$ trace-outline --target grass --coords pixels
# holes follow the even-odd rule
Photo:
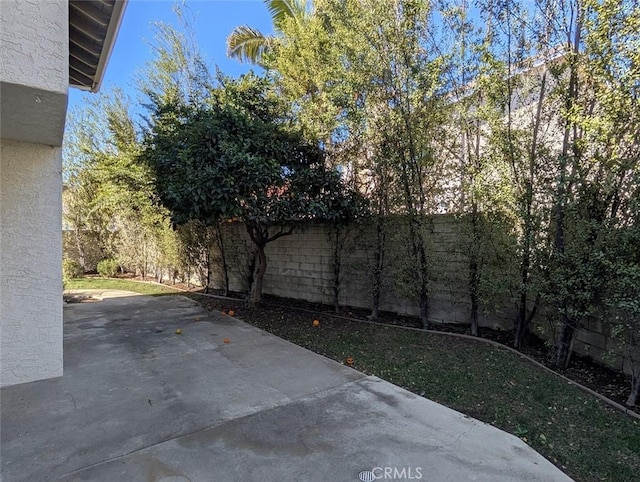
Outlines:
[[[482,343],[451,337],[365,324],[325,320],[320,329],[315,330],[308,324],[287,326],[286,322],[274,324],[259,323],[261,327],[283,338],[339,361],[344,361],[347,356],[354,357],[356,369],[377,376],[442,404],[519,436],[576,480],[636,480],[640,471],[640,427],[637,421],[605,406],[600,401],[505,350]]]
[[[65,284],[65,290],[79,289],[111,289],[135,292],[148,295],[157,295],[174,294],[179,293],[175,290],[161,285],[121,279],[102,278],[96,277],[89,278],[78,278],[69,280]]]
[[[520,437],[577,481],[636,481],[640,472],[640,425],[637,421],[607,406],[595,398],[510,352],[484,343],[416,331],[347,321],[322,315],[320,328],[311,326],[312,314],[272,307],[250,310],[237,303],[221,301],[192,294],[188,295],[212,309],[235,307],[243,320],[299,345],[341,362],[349,356],[355,359],[354,369],[379,377]],[[93,279],[74,283],[79,288],[113,288],[157,294],[162,287],[121,280],[105,280]]]

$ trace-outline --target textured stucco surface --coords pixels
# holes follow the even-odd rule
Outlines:
[[[11,140],[56,146],[61,146],[63,137],[67,104],[67,94],[37,89],[25,86],[0,82],[0,124],[2,132],[2,138]]]
[[[68,88],[68,0],[1,0],[0,5],[0,78],[3,82],[24,85],[44,90],[66,93]]]
[[[68,81],[68,0],[0,0],[0,58],[1,138],[60,147],[62,141],[67,103]]]
[[[63,362],[62,344],[61,215],[61,148],[2,140],[0,164],[0,385],[8,385],[62,375]]]

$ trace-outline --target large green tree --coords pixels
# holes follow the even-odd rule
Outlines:
[[[267,79],[248,74],[237,80],[222,77],[205,105],[166,104],[152,116],[156,121],[147,134],[142,159],[153,169],[161,202],[168,208],[176,225],[196,220],[212,225],[222,219],[234,217],[241,219],[256,249],[257,260],[250,300],[253,305],[261,300],[263,279],[267,266],[266,247],[268,243],[289,234],[304,221],[335,220],[351,214],[355,195],[344,186],[337,171],[326,168],[322,152],[318,146],[305,140],[293,122],[287,104],[283,103]]]
[[[161,240],[167,241],[169,227],[166,212],[154,203],[155,195],[149,169],[136,162],[140,146],[133,120],[128,109],[130,100],[118,89],[104,92],[76,114],[78,120],[89,118],[89,122],[71,122],[65,143],[64,158],[67,171],[65,178],[65,220],[76,240],[76,253],[82,266],[87,254],[97,239],[103,256],[116,259],[123,268],[145,277],[151,270],[161,271],[167,267],[168,260],[161,255]]]

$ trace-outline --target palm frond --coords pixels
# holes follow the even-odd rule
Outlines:
[[[306,0],[264,0],[264,1],[271,16],[274,27],[279,30],[284,21],[289,18],[301,18],[305,16],[307,12],[307,6],[309,2]]]
[[[254,64],[258,64],[264,52],[268,48],[271,43],[271,38],[263,34],[258,30],[245,25],[234,29],[227,39],[227,53],[228,57],[237,59],[242,62],[246,62]]]

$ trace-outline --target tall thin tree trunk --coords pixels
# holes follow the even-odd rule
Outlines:
[[[86,259],[83,247],[82,248],[80,230],[77,226],[75,230],[74,229],[76,244],[76,248],[77,248],[80,267],[82,268],[83,274],[86,270]]]
[[[473,244],[471,248],[469,263],[469,289],[471,305],[471,325],[470,327],[472,336],[478,336],[479,332],[478,326],[479,314],[480,266],[479,268],[479,246],[480,240],[478,212],[477,204],[474,199],[472,202],[471,220],[472,228],[472,240]]]
[[[334,229],[335,235],[335,239],[333,243],[333,300],[334,310],[337,314],[340,310],[339,301],[341,278],[341,250],[340,227],[336,226]]]
[[[209,293],[211,277],[211,249],[210,240],[207,235],[205,262],[206,260],[206,280],[204,292],[205,294]]]
[[[371,313],[369,317],[372,320],[377,320],[379,315],[379,310],[381,291],[382,275],[384,263],[384,257],[385,243],[383,221],[382,216],[379,211],[376,222],[376,245],[374,259],[373,281],[372,292],[372,300]]]
[[[264,248],[266,247],[263,245],[258,246],[257,253],[258,262],[255,271],[253,284],[249,300],[249,305],[254,307],[261,302],[262,298],[263,281],[267,266],[267,260]]]
[[[636,405],[640,396],[640,373],[636,373],[633,379],[632,389],[630,394],[626,402],[626,405],[632,407]]]
[[[562,328],[558,342],[555,361],[556,368],[565,369],[568,367],[572,350],[573,339],[575,331],[575,326],[570,323],[564,323]]]
[[[562,263],[565,251],[565,238],[564,234],[565,224],[565,198],[567,194],[565,190],[566,174],[570,148],[572,145],[575,158],[577,153],[577,135],[574,121],[568,118],[565,123],[565,127],[561,154],[559,159],[560,163],[555,214],[556,226],[554,251],[558,262]],[[568,314],[566,296],[562,301],[562,327],[560,337],[558,341],[556,356],[556,367],[566,369],[569,362],[574,334],[579,327],[578,320],[571,320]],[[578,56],[581,32],[581,23],[579,10],[576,14],[576,24],[571,26],[575,28],[573,42],[569,36],[568,43],[572,48],[574,57],[570,61],[570,74],[566,107],[567,112],[571,111],[578,97],[578,75],[575,57]],[[573,127],[573,140],[571,137]]]
[[[218,246],[220,250],[223,270],[224,284],[224,294],[226,297],[229,293],[229,278],[228,267],[225,250],[224,239],[223,241],[222,231],[219,224],[216,225],[217,238]]]
[[[431,329],[431,324],[429,318],[429,293],[427,273],[427,269],[426,252],[419,228],[417,220],[415,218],[409,221],[411,238],[412,240],[414,255],[418,262],[419,291],[420,317],[423,329]]]
[[[146,238],[145,240],[143,236],[143,253],[142,274],[142,279],[146,281],[147,263],[147,253]]]

